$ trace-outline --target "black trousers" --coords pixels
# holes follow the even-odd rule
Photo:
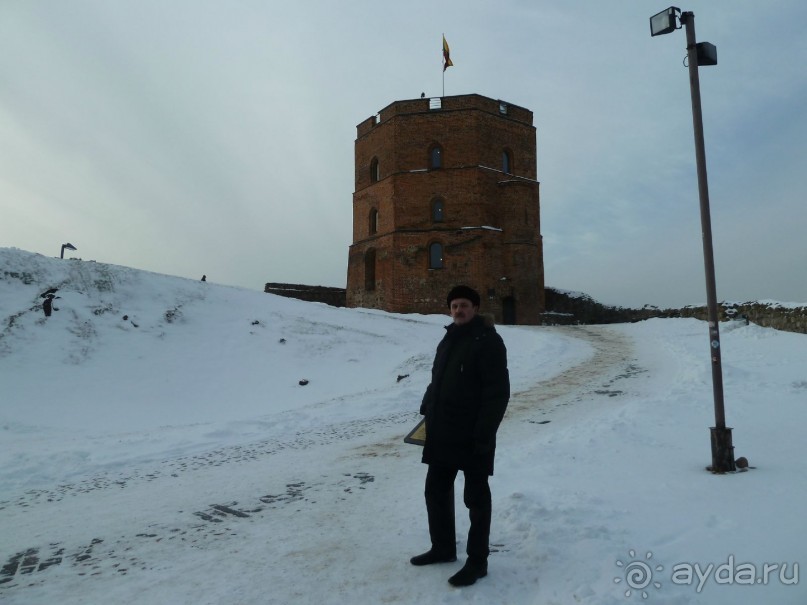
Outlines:
[[[454,498],[454,483],[459,470],[429,464],[425,486],[425,496],[432,549],[441,553],[456,553],[456,540]],[[469,509],[470,526],[466,550],[469,559],[481,562],[487,560],[489,553],[489,539],[492,511],[491,496],[487,473],[463,471],[465,480],[464,493],[464,504]]]

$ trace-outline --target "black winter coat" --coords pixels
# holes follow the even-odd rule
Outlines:
[[[437,348],[432,370],[432,380],[424,395],[420,410],[426,417],[426,438],[421,462],[465,470],[493,474],[497,430],[506,410],[510,394],[506,347],[491,322],[478,315],[464,325],[452,324],[446,327],[447,332]]]

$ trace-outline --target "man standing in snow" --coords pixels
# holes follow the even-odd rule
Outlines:
[[[506,348],[491,322],[478,314],[480,295],[470,287],[459,285],[449,292],[447,302],[452,321],[437,348],[432,370],[432,379],[424,395],[420,411],[425,416],[426,434],[422,462],[429,465],[424,488],[431,542],[431,550],[410,559],[417,566],[456,561],[456,542],[454,508],[454,481],[460,469],[465,473],[464,502],[469,511],[470,525],[466,550],[468,558],[463,568],[448,580],[454,586],[468,586],[486,575],[492,508],[488,477],[493,474],[496,434],[509,400],[510,390]]]

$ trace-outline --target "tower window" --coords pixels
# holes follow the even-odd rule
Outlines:
[[[429,269],[442,269],[444,265],[443,262],[443,248],[441,244],[436,242],[429,245]]]
[[[512,172],[512,155],[509,150],[505,149],[502,153],[502,169],[504,173],[511,174]]]
[[[370,164],[370,179],[372,183],[378,182],[380,179],[380,175],[379,162],[377,158],[373,157]]]
[[[372,235],[376,234],[378,231],[378,211],[376,208],[372,208],[370,212],[369,219],[369,234]]]
[[[435,145],[431,147],[429,154],[429,169],[437,169],[442,168],[443,164],[442,159],[442,149],[439,145]]]
[[[366,251],[364,260],[365,268],[365,291],[371,291],[375,290],[376,280],[376,251],[372,248]]]
[[[432,201],[431,212],[431,218],[432,222],[443,222],[444,218],[444,201],[438,198]]]

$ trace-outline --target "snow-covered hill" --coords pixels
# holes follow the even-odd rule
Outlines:
[[[447,318],[336,308],[93,262],[53,259],[15,249],[0,249],[0,600],[4,603],[432,603],[621,603],[646,600],[653,603],[805,603],[807,593],[793,565],[805,562],[800,513],[807,498],[807,473],[799,462],[800,428],[807,419],[807,337],[738,324],[722,325],[727,415],[737,449],[756,469],[719,477],[706,472],[713,415],[706,326],[694,320],[656,320],[633,325],[555,328],[499,327],[508,348],[514,395],[499,436],[490,575],[469,589],[452,589],[446,581],[454,566],[414,569],[407,559],[428,547],[419,449],[401,440],[414,423],[435,347]],[[457,511],[461,552],[467,523],[459,493]],[[55,287],[54,313],[45,318],[42,294]]]

